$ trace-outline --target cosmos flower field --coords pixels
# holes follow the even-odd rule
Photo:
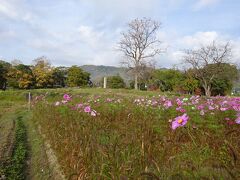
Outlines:
[[[100,94],[68,93],[61,93],[51,98],[44,95],[36,96],[34,100],[33,111],[33,119],[36,125],[40,127],[42,132],[48,139],[62,169],[67,178],[75,177],[89,179],[190,179],[194,178],[219,179],[240,179],[240,97],[213,97],[209,98],[197,96],[179,96],[149,95],[140,96],[129,94],[117,94],[109,92]]]

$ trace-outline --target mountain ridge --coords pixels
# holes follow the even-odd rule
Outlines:
[[[102,65],[83,65],[79,67],[81,68],[85,71],[91,74],[91,80],[94,81],[99,81],[105,76],[112,76],[119,75],[123,78],[125,82],[129,82],[132,78],[130,74],[128,74],[128,69],[123,67],[110,66]]]

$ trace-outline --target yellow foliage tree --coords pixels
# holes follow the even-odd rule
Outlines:
[[[36,84],[34,85],[38,88],[45,88],[49,86],[52,86],[54,82],[53,77],[53,68],[52,68],[50,63],[47,59],[46,57],[41,57],[34,60],[34,62],[35,64],[33,68],[33,74],[35,78]]]

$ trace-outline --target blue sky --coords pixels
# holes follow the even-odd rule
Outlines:
[[[9,62],[15,59],[20,59],[23,63],[30,64],[36,58],[42,56],[47,56],[54,66],[63,65],[67,66],[74,65],[92,64],[99,65],[118,65],[123,57],[116,49],[120,37],[120,33],[127,28],[126,23],[136,18],[148,17],[161,22],[162,26],[158,34],[159,38],[162,42],[162,48],[167,50],[165,53],[155,58],[159,67],[171,67],[181,62],[182,50],[188,48],[195,48],[202,44],[207,44],[214,40],[220,43],[231,42],[233,58],[234,62],[240,61],[240,0],[0,0],[0,58]]]

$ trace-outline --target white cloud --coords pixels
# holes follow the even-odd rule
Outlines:
[[[16,37],[16,32],[12,30],[0,30],[0,39],[2,40],[4,39],[9,40],[7,39],[12,38]]]
[[[55,32],[47,31],[47,35],[46,38],[35,38],[33,41],[32,39],[28,41],[28,46],[29,46],[37,51],[42,52],[51,59],[53,59],[52,63],[57,64],[62,63],[62,65],[70,65],[77,64],[75,65],[91,64],[102,65],[100,64],[111,65],[119,65],[117,53],[114,51],[114,47],[116,44],[116,39],[112,37],[117,33],[117,31],[109,34],[101,30],[98,30],[91,26],[82,25],[78,27],[67,32]]]
[[[25,5],[24,1],[18,0],[1,0],[0,3],[0,16],[6,17],[14,20],[18,20],[26,22],[33,22],[34,14],[29,10],[25,7]]]
[[[107,34],[103,32],[99,32],[88,26],[80,26],[75,33],[69,34],[70,35],[65,34],[66,40],[64,41],[60,39],[58,40],[62,42],[54,41],[43,40],[33,41],[35,44],[35,48],[43,50],[49,53],[49,57],[55,59],[57,63],[60,59],[71,60],[71,62],[63,62],[68,65],[75,64],[80,65],[84,64],[107,65],[119,65],[121,54],[114,49],[117,43],[117,39],[112,40]],[[198,48],[202,45],[206,45],[210,44],[214,40],[219,43],[225,43],[229,41],[231,43],[232,47],[233,62],[237,62],[240,58],[240,38],[232,40],[230,36],[218,33],[214,31],[202,32],[198,32],[191,35],[180,37],[176,33],[172,32],[172,33],[161,31],[158,36],[163,42],[162,47],[167,48],[167,52],[157,57],[156,58],[158,67],[166,67],[170,68],[175,65],[179,65],[181,63],[184,49],[191,49]]]
[[[194,10],[198,10],[202,8],[211,6],[216,4],[221,0],[199,0],[195,3],[194,7]]]
[[[139,17],[150,17],[153,13],[154,12],[159,13],[163,7],[158,4],[162,2],[162,0],[110,0],[82,0],[92,8],[91,11],[96,13],[89,13],[88,15],[89,19],[94,19],[96,22],[104,20],[109,22],[113,25],[115,25],[118,23],[127,22],[131,19]]]
[[[170,64],[174,65],[175,64],[180,64],[181,62],[182,56],[184,55],[183,50],[186,49],[196,49],[200,47],[201,46],[205,46],[215,41],[219,44],[223,44],[229,42],[231,46],[232,50],[232,62],[236,62],[240,61],[240,38],[236,38],[234,39],[230,36],[226,34],[221,34],[217,32],[213,31],[210,31],[206,32],[197,32],[192,35],[185,36],[176,38],[176,39],[169,42],[169,44],[175,44],[174,48],[170,46],[170,47],[168,51],[164,56],[165,57],[169,67]],[[166,65],[168,65],[167,64],[163,64]]]
[[[215,40],[222,41],[218,33],[214,31],[208,31],[206,32],[196,32],[195,34],[182,37],[177,40],[177,44],[183,47],[188,48],[198,48],[200,44],[201,45],[206,45],[214,41]]]
[[[81,43],[86,43],[84,44],[91,46],[89,47],[94,49],[102,45],[100,44],[103,44],[104,38],[104,32],[94,31],[92,27],[88,26],[81,25],[78,29],[77,27],[77,32],[78,34],[76,35],[80,38],[77,38],[83,42]]]
[[[240,65],[240,38],[238,38],[235,40],[230,41],[232,46],[232,51],[233,61],[238,64]]]
[[[16,18],[18,14],[17,14],[15,6],[13,6],[13,4],[9,1],[5,0],[1,0],[0,5],[0,14],[1,14],[10,18],[14,19]]]

